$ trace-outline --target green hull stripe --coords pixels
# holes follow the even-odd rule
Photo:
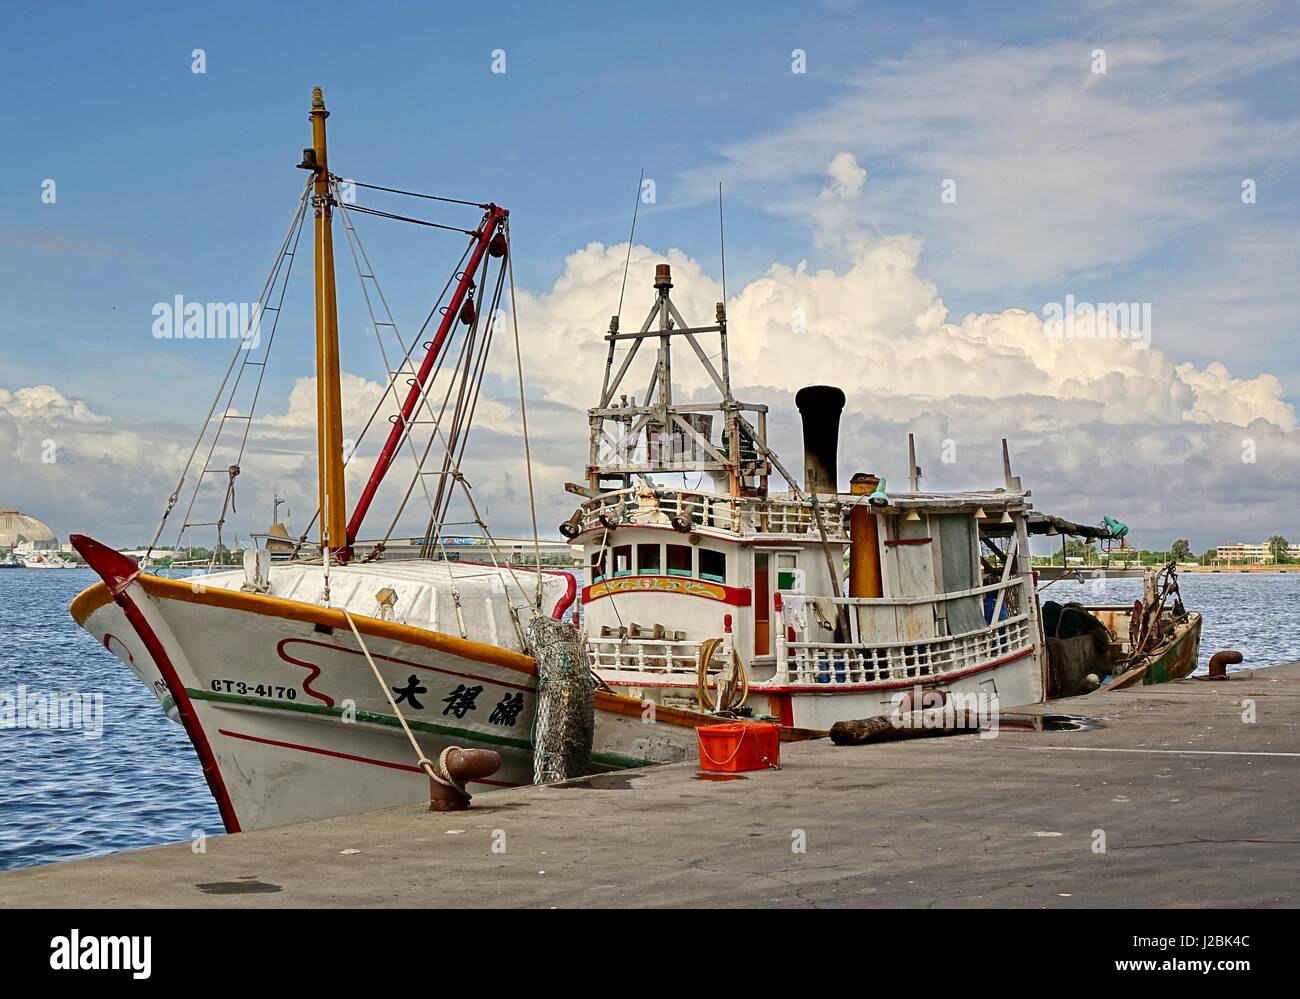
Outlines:
[[[339,708],[199,690],[187,687],[187,692],[192,699],[330,717],[342,718],[344,711]],[[461,739],[525,750],[531,756],[533,748],[529,741],[408,719],[408,723],[412,730],[434,735],[451,736]],[[656,765],[656,761],[638,759],[610,753],[592,753],[593,763],[616,768],[630,768]],[[400,728],[400,724],[394,716],[358,710],[355,714],[355,721]]]
[[[340,718],[345,714],[344,709],[322,705],[197,690],[187,688],[187,693],[194,699],[230,704],[235,704],[275,710]],[[491,744],[532,751],[531,743],[525,740],[409,719],[407,724],[415,731],[436,735],[451,736]],[[353,717],[358,722],[401,728],[396,716],[365,711],[356,711]]]

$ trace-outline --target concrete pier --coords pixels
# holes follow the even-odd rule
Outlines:
[[[184,844],[0,873],[0,906],[444,906],[617,907],[693,906],[905,907],[1296,906],[1300,893],[1300,663],[1234,675],[1228,682],[1191,680],[1058,702],[1034,712],[1087,716],[1100,726],[1078,731],[1003,731],[992,740],[971,735],[839,749],[827,741],[783,745],[783,768],[727,781],[698,780],[696,766],[684,764],[604,776],[559,787],[497,791],[476,796],[472,811],[435,814],[410,806],[207,841],[204,854]]]

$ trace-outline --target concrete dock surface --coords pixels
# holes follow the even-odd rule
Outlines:
[[[202,854],[187,843],[0,873],[0,907],[524,906],[529,907],[1288,907],[1300,903],[1300,667],[1299,663],[1236,674],[1227,682],[1189,680],[1037,706],[1032,712],[1090,717],[1099,727],[1074,731],[1001,731],[995,739],[969,735],[840,748],[827,741],[783,745],[783,768],[725,781],[699,780],[693,763],[606,775],[555,787],[495,791],[476,795],[471,811],[436,814],[411,806],[208,840]]]

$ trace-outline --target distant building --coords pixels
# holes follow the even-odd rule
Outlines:
[[[1218,546],[1215,550],[1215,558],[1220,561],[1242,563],[1269,563],[1273,561],[1273,555],[1266,543],[1247,543],[1238,542]],[[1288,544],[1287,558],[1300,560],[1300,544]]]
[[[16,510],[0,510],[0,550],[7,550],[20,546],[26,546],[36,551],[58,551],[59,545],[56,536],[48,526],[34,518],[23,514]]]

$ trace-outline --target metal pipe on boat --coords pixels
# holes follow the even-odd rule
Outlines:
[[[879,536],[878,523],[875,513],[867,503],[859,503],[852,508],[850,515],[850,542],[849,597],[879,598],[883,596],[883,586],[879,553]],[[856,473],[850,481],[850,494],[857,496],[868,496],[874,493],[880,484],[879,477],[866,473]]]
[[[837,490],[837,454],[840,417],[846,401],[845,393],[835,386],[815,385],[801,388],[795,396],[795,403],[801,413],[805,456],[805,489],[810,492],[834,494]]]

